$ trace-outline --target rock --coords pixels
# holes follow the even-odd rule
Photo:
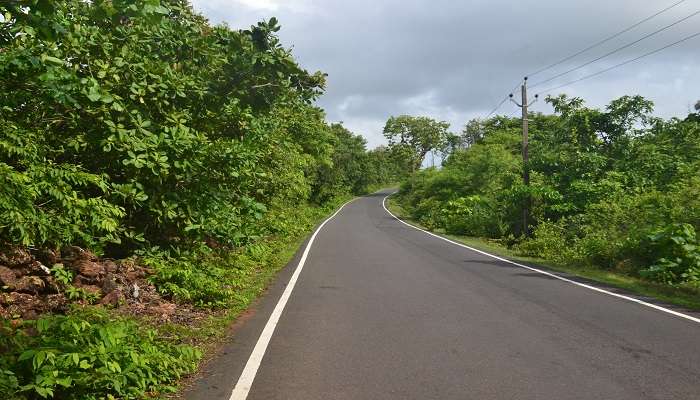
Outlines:
[[[94,261],[98,258],[92,253],[77,246],[67,246],[61,249],[61,254],[63,255],[63,259],[74,263],[81,260]]]
[[[30,253],[25,249],[21,247],[17,246],[11,246],[11,247],[0,249],[0,264],[13,268],[20,267],[24,265],[28,264],[32,261],[32,257]]]
[[[134,299],[138,299],[140,295],[140,289],[138,285],[139,284],[134,283],[132,287],[131,294],[131,295]]]
[[[28,304],[33,302],[33,297],[29,294],[22,293],[16,292],[12,292],[6,297],[5,304],[8,305],[15,305]]]
[[[59,293],[61,290],[61,285],[57,282],[53,276],[45,276],[41,278],[43,279],[45,283],[46,291],[49,293]]]
[[[6,309],[13,319],[20,317],[27,319],[32,319],[36,317],[41,308],[41,301],[31,294],[13,292],[8,295],[6,302]]]
[[[46,301],[48,309],[54,312],[63,312],[67,311],[68,299],[67,301],[66,296],[60,293],[58,294],[53,294],[46,296]]]
[[[14,289],[17,279],[14,271],[4,266],[0,266],[0,287],[6,287],[11,290]]]
[[[33,294],[36,295],[40,293],[44,290],[45,286],[45,282],[39,277],[35,276],[25,276],[20,278],[15,285],[15,290],[16,292]]]
[[[164,319],[166,319],[171,315],[175,313],[176,309],[176,305],[172,303],[164,303],[157,306],[151,307],[148,309],[148,313],[153,315],[157,315]]]
[[[104,279],[101,288],[103,293],[108,294],[118,288],[118,285],[113,274],[109,273],[108,272]]]
[[[27,308],[29,309],[25,309],[21,310],[21,318],[24,320],[35,320],[38,318],[38,314],[36,310],[32,308]]]
[[[91,281],[97,280],[106,272],[103,266],[97,263],[87,260],[80,260],[74,264],[74,269],[81,275]]]
[[[126,276],[127,280],[131,281],[135,281],[146,277],[147,275],[148,270],[144,268],[137,266],[126,272]]]
[[[101,299],[100,304],[105,305],[119,306],[125,299],[125,297],[120,289],[115,289],[109,293]]]
[[[60,251],[53,249],[40,249],[36,250],[30,251],[34,258],[41,262],[41,263],[45,265],[52,266],[56,264],[61,263],[61,256]]]
[[[38,261],[33,261],[26,267],[27,269],[27,274],[31,275],[46,276],[51,274],[51,273],[50,269],[40,262]]]
[[[106,272],[111,273],[116,273],[118,270],[118,266],[114,261],[110,260],[105,260],[101,262]]]

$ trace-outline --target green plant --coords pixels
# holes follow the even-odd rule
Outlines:
[[[558,223],[548,221],[544,221],[537,225],[533,232],[533,236],[519,243],[515,246],[515,250],[518,255],[543,258],[554,261],[562,261],[568,259],[571,251],[567,243],[566,228],[563,221]]]
[[[182,251],[172,256],[168,251],[150,251],[142,257],[142,261],[147,265],[155,269],[156,274],[149,278],[158,289],[161,294],[171,297],[176,301],[192,303],[204,307],[223,307],[236,297],[237,281],[241,272],[233,262],[230,255],[200,249],[199,251]]]
[[[656,260],[652,265],[639,271],[640,275],[648,279],[668,284],[687,283],[700,286],[700,248],[694,227],[688,224],[673,224],[659,231],[652,235],[648,236],[649,251]]]
[[[58,283],[62,286],[65,293],[70,300],[84,300],[91,304],[96,302],[100,297],[98,294],[90,292],[82,288],[75,287],[72,283],[73,281],[73,273],[69,270],[65,269],[62,264],[56,264],[51,269],[52,274]]]
[[[189,346],[172,344],[156,338],[156,331],[141,328],[135,322],[123,319],[116,319],[97,309],[78,310],[67,316],[47,316],[35,321],[27,321],[19,328],[5,328],[9,334],[2,337],[0,343],[6,350],[0,358],[6,367],[0,382],[4,382],[6,394],[34,398],[94,399],[110,397],[129,399],[142,398],[147,392],[160,393],[174,390],[169,384],[178,378],[193,371],[201,355],[199,351]],[[30,330],[34,330],[35,334],[25,334]],[[13,386],[14,379],[19,383]]]
[[[73,277],[73,273],[69,270],[65,269],[64,264],[55,264],[51,269],[51,274],[55,277],[56,281],[64,286],[68,286],[72,285]]]

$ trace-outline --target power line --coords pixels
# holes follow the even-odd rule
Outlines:
[[[570,73],[578,70],[607,57],[620,51],[630,47],[648,38],[668,29],[693,17],[700,14],[700,10],[699,10],[691,14],[674,22],[659,29],[636,40],[618,48],[585,63],[576,67],[563,72],[545,80],[535,83],[530,87],[536,87]]]
[[[592,74],[587,75],[577,79],[542,91],[538,93],[538,95],[567,86],[574,84],[579,82],[602,74],[625,65],[632,63],[641,59],[652,55],[679,44],[694,38],[700,36],[700,32],[699,32],[692,35],[690,35],[684,38],[642,55],[617,64]]]
[[[509,96],[505,95],[503,99],[489,112],[485,118],[486,119],[487,119],[492,115],[508,100]],[[521,80],[514,88],[509,91],[509,94],[516,90],[521,84],[522,82]]]
[[[597,42],[579,51],[556,62],[540,69],[528,75],[531,77],[541,73],[570,60],[592,49],[610,41],[654,18],[685,2],[687,0],[681,0],[634,24],[620,31]]]

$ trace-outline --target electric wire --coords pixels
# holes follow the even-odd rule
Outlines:
[[[509,96],[509,94],[516,90],[522,83],[522,81],[520,81],[511,91],[510,90],[508,95],[507,95],[495,106],[493,108],[487,115],[485,118],[486,119],[493,115],[496,111],[502,107],[504,103],[508,100]]]
[[[530,77],[537,75],[574,58],[584,53],[624,34],[658,16],[670,10],[683,3],[688,0],[681,0],[659,11],[620,31],[597,42],[577,52],[558,61],[540,69],[528,75]]]
[[[547,83],[560,77],[581,69],[620,51],[630,47],[646,39],[664,31],[689,19],[699,14],[700,14],[700,10],[699,10],[691,14],[659,29],[625,45],[617,48],[605,54],[585,63],[549,78],[538,82],[530,86],[532,88],[539,86],[545,83]]]
[[[682,43],[694,38],[700,36],[700,32],[687,36],[679,40],[639,56],[614,65],[597,72],[593,73],[571,81],[539,92],[536,94],[538,95],[580,82],[602,74],[623,66],[634,62],[662,51],[664,50]]]

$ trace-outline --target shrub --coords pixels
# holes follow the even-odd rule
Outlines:
[[[102,399],[109,396],[126,399],[142,398],[146,393],[162,393],[174,390],[169,384],[186,374],[193,372],[201,355],[199,351],[189,346],[170,343],[156,338],[156,332],[141,327],[133,321],[110,318],[102,310],[84,309],[65,316],[46,316],[36,321],[26,321],[19,327],[11,327],[5,321],[0,343],[3,352],[0,358],[0,386],[5,396],[24,399],[50,398],[73,399],[77,400]]]
[[[231,256],[224,252],[220,255],[203,247],[196,250],[171,252],[158,250],[146,252],[142,258],[144,264],[155,269],[156,274],[149,279],[157,288],[160,293],[179,302],[191,303],[201,307],[224,307],[235,297],[238,277],[240,271],[232,261]]]
[[[640,275],[651,280],[668,284],[689,283],[700,287],[700,245],[694,227],[688,224],[673,224],[647,237],[650,255],[656,259],[652,265],[639,271]]]
[[[507,229],[501,222],[501,218],[497,211],[499,207],[493,199],[487,199],[478,195],[462,197],[443,203],[442,214],[442,223],[447,233],[458,234],[463,234],[473,236],[500,237],[503,236]]]
[[[569,260],[571,255],[570,248],[567,238],[566,227],[563,221],[559,222],[543,221],[534,229],[532,238],[527,239],[517,244],[515,250],[521,255],[533,257],[538,257],[558,261]]]

